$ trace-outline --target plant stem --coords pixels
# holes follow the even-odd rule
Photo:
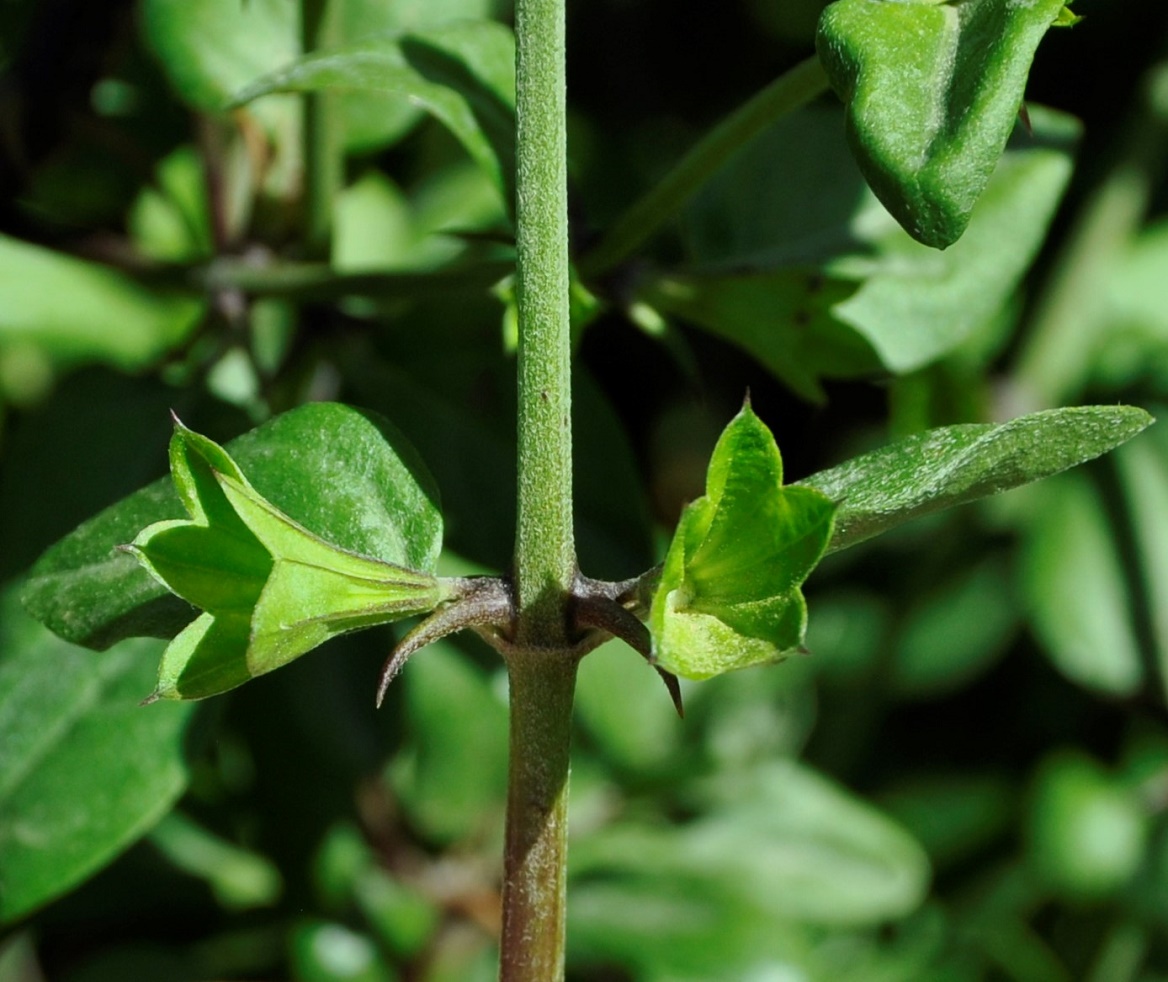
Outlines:
[[[336,95],[326,92],[312,92],[304,96],[305,246],[308,258],[327,259],[330,251],[334,202],[343,182],[343,157],[340,119],[336,109]],[[330,0],[301,0],[302,46],[305,54],[339,44],[339,4]]]
[[[564,0],[517,0],[515,18],[517,45],[517,166],[516,199],[517,265],[516,292],[519,326],[518,373],[518,503],[515,578],[520,616],[517,641],[548,646],[565,642],[566,595],[576,572],[572,517],[572,468],[570,414],[569,275],[568,258],[564,36]]]
[[[518,372],[518,508],[514,576],[517,611],[513,642],[507,656],[510,684],[510,753],[500,968],[501,982],[559,982],[564,972],[567,795],[571,714],[577,661],[568,633],[568,594],[576,575],[572,514],[572,472],[570,410],[569,288],[566,160],[565,0],[517,0],[515,18],[517,47],[516,228],[517,254],[516,293],[519,327]]]
[[[661,179],[614,223],[595,248],[583,257],[579,264],[582,276],[593,277],[603,274],[626,258],[678,212],[685,202],[744,145],[782,116],[799,108],[826,90],[828,82],[818,57],[812,56],[795,66],[752,97],[710,131]]]
[[[567,847],[566,842],[570,728],[577,659],[555,650],[540,652],[525,651],[508,658],[510,690],[510,751],[500,972],[500,982],[558,982],[564,978],[564,957]]]

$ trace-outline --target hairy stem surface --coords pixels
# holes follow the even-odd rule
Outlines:
[[[577,662],[557,650],[540,654],[520,653],[508,658],[511,702],[509,783],[505,853],[504,912],[500,968],[500,982],[558,982],[564,978],[564,952],[567,854],[566,845],[570,726]]]
[[[576,573],[572,517],[572,474],[570,404],[569,284],[566,164],[566,124],[564,0],[516,0],[517,77],[516,288],[519,323],[518,380],[518,516],[514,570],[516,613],[514,636],[506,656],[510,682],[510,753],[500,969],[501,982],[559,982],[564,976],[567,793],[571,713],[577,661],[569,628],[569,595]]]
[[[518,515],[515,577],[520,616],[518,642],[545,645],[564,641],[566,594],[575,573],[572,503],[570,400],[569,296],[563,0],[520,0],[516,5],[517,65],[517,301],[519,322]]]

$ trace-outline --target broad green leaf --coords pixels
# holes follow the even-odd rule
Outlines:
[[[296,58],[300,53],[299,5],[289,0],[143,0],[141,22],[145,37],[178,94],[193,107],[207,112],[221,111],[231,94],[254,79]]]
[[[1018,134],[999,164],[962,240],[943,254],[913,241],[867,189],[849,156],[836,113],[810,110],[790,117],[760,136],[713,180],[685,213],[686,241],[695,269],[648,279],[642,287],[644,301],[739,344],[804,397],[820,397],[818,379],[869,373],[881,365],[897,374],[915,370],[948,353],[1002,313],[1040,247],[1070,175],[1078,125],[1072,118],[1034,107],[1034,137]],[[791,189],[775,195],[775,186]]]
[[[1142,409],[1124,406],[1098,406],[1049,410],[1024,416],[1003,424],[966,424],[926,431],[812,476],[794,486],[817,489],[840,504],[829,551],[846,548],[917,517],[997,493],[1054,474],[1098,456],[1126,441],[1149,425],[1153,419]]]
[[[1021,136],[1000,161],[961,240],[941,254],[912,241],[898,228],[893,228],[882,208],[857,216],[857,224],[865,225],[878,255],[863,275],[867,263],[862,256],[846,257],[828,266],[828,273],[839,276],[861,273],[864,280],[854,295],[833,307],[833,314],[867,338],[887,368],[899,374],[919,368],[954,349],[999,314],[1011,298],[1042,245],[1072,172],[1072,152],[1080,127],[1071,117],[1035,108],[1032,115],[1036,139]]]
[[[878,197],[911,235],[927,245],[945,249],[961,236],[1010,136],[1023,99],[1030,66],[1039,42],[1063,11],[1066,0],[838,0],[824,9],[817,37],[817,49],[833,86],[848,108],[848,134],[861,169]]]
[[[701,679],[751,665],[776,661],[802,644],[806,626],[806,606],[799,587],[821,557],[830,538],[835,505],[829,497],[809,487],[782,487],[782,462],[772,434],[747,405],[726,428],[715,447],[707,473],[706,494],[685,508],[668,551],[660,580],[653,597],[650,622],[655,660],[665,670],[688,678]]]
[[[450,130],[480,167],[491,176],[508,208],[513,200],[514,166],[514,39],[509,29],[490,21],[470,21],[393,37],[363,41],[305,57],[291,65],[256,80],[235,95],[235,104],[244,104],[271,93],[295,91],[370,91],[394,94],[426,110]]]
[[[147,640],[128,641],[99,656],[60,640],[19,610],[15,589],[9,587],[0,598],[0,798],[0,921],[11,921],[57,897],[100,869],[159,820],[185,788],[188,777],[184,751],[192,706],[168,705],[140,708],[141,695],[151,686],[162,644]]]
[[[494,14],[497,4],[491,0],[395,0],[391,3],[378,0],[351,0],[340,7],[340,37],[347,43],[434,29],[456,21],[487,20]],[[423,115],[423,110],[408,99],[393,94],[365,90],[342,92],[339,99],[343,114],[346,146],[352,151],[365,152],[392,143],[409,131]]]
[[[877,371],[880,363],[871,345],[855,330],[832,315],[833,309],[854,293],[855,285],[845,280],[828,278],[816,269],[790,268],[761,273],[703,274],[667,274],[648,285],[641,298],[660,311],[682,319],[740,346],[803,398],[813,401],[823,401],[822,378],[852,377]]]
[[[1029,524],[1022,579],[1034,633],[1058,670],[1077,684],[1115,696],[1134,696],[1144,684],[1144,668],[1139,641],[1133,629],[1131,599],[1120,554],[1109,527],[1105,503],[1087,478],[1070,473],[1043,490],[1042,507]]]
[[[157,360],[188,337],[203,313],[202,301],[151,291],[112,269],[0,235],[0,356],[17,348],[37,353],[49,369],[96,361],[127,370],[141,369]]]
[[[165,520],[142,530],[129,548],[142,564],[172,592],[205,611],[167,646],[155,698],[196,699],[217,694],[283,665],[338,634],[430,610],[446,597],[438,580],[431,573],[352,553],[317,536],[259,495],[224,448],[177,423],[170,451],[173,480],[190,520]]]
[[[595,876],[617,880],[674,876],[689,884],[686,893],[740,903],[777,920],[840,926],[871,924],[908,914],[922,901],[930,875],[928,860],[919,845],[898,825],[826,778],[797,762],[783,761],[723,775],[700,787],[696,796],[704,814],[680,826],[662,826],[627,820],[573,843],[573,878],[578,881]]]
[[[387,563],[419,570],[432,570],[442,544],[442,521],[435,487],[414,451],[392,425],[379,416],[333,403],[314,403],[295,409],[228,443],[226,448],[259,494],[298,524],[341,549]],[[120,547],[131,542],[144,527],[156,522],[183,519],[187,514],[170,478],[164,478],[111,506],[50,548],[32,570],[23,599],[31,613],[69,641],[101,648],[130,635],[173,637],[189,621],[191,612]]]

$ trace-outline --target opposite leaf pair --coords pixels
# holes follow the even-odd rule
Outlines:
[[[341,633],[431,611],[456,597],[455,581],[355,553],[329,543],[288,516],[257,492],[224,448],[177,422],[170,453],[173,482],[191,519],[160,521],[144,529],[127,548],[164,587],[204,611],[167,646],[153,699],[198,699],[221,692],[283,665]],[[798,588],[823,553],[830,538],[834,504],[814,488],[781,488],[781,460],[772,435],[748,406],[725,430],[711,461],[706,496],[689,506],[675,534],[652,605],[653,657],[664,671],[699,679],[737,668],[774,660],[803,643],[807,609]]]

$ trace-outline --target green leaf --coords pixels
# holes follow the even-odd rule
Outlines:
[[[188,777],[183,751],[193,707],[173,705],[139,708],[139,701],[152,682],[161,644],[147,639],[126,642],[99,656],[60,640],[21,611],[13,587],[0,594],[0,752],[0,921],[12,921],[70,889],[105,865],[162,817],[185,788]]]
[[[1130,697],[1139,692],[1145,680],[1143,660],[1131,617],[1132,607],[1124,566],[1107,517],[1107,505],[1087,478],[1071,473],[1043,490],[1042,506],[1029,525],[1025,551],[1022,583],[1027,598],[1033,630],[1055,667],[1067,678],[1089,689],[1119,697]]]
[[[143,0],[141,22],[145,37],[178,94],[194,108],[211,112],[219,111],[232,93],[256,77],[296,58],[300,52],[298,5],[283,0]]]
[[[164,656],[154,698],[197,699],[217,694],[288,663],[337,634],[429,611],[446,597],[442,586],[431,573],[356,554],[325,541],[280,511],[255,490],[226,450],[177,422],[170,452],[173,481],[191,520],[165,520],[142,530],[130,547],[137,559],[169,590],[205,612],[172,641]]]
[[[36,353],[52,367],[99,361],[127,370],[140,369],[152,363],[188,337],[203,313],[202,301],[151,291],[112,269],[0,235],[0,356],[18,347]]]
[[[813,488],[783,487],[781,458],[772,434],[747,405],[724,430],[712,455],[707,474],[706,494],[685,508],[668,551],[659,584],[653,596],[650,624],[656,661],[665,671],[698,680],[742,667],[776,661],[802,644],[806,626],[806,607],[799,587],[818,561],[830,540],[835,504]]]
[[[817,35],[817,49],[833,87],[848,107],[848,133],[859,164],[875,193],[908,232],[924,244],[944,249],[960,238],[1006,144],[1023,101],[1028,72],[1039,42],[1064,9],[1065,0],[838,0],[824,10]]]
[[[234,104],[244,104],[270,93],[296,91],[370,91],[394,94],[426,110],[450,130],[480,167],[491,176],[508,208],[513,200],[514,168],[514,39],[509,29],[490,21],[470,21],[388,38],[363,41],[307,57],[259,79],[235,94]]]
[[[803,398],[819,402],[825,398],[819,381],[826,377],[851,377],[876,371],[880,364],[870,344],[853,328],[832,315],[835,306],[846,301],[856,288],[848,281],[827,278],[815,269],[791,268],[761,273],[703,274],[669,274],[648,284],[641,298],[660,311],[681,318],[741,347]]]
[[[882,209],[857,216],[877,254],[873,259],[850,255],[828,264],[827,273],[837,276],[861,274],[864,282],[852,296],[833,307],[832,314],[867,338],[886,367],[898,373],[916,370],[952,350],[998,315],[1009,301],[1041,247],[1073,169],[1072,150],[1079,133],[1079,123],[1070,117],[1033,107],[1034,140],[1021,137],[1001,159],[961,240],[942,254],[917,244],[890,222]]]
[[[837,113],[815,109],[789,117],[756,139],[706,187],[684,215],[689,255],[696,269],[645,280],[643,300],[740,345],[802,396],[820,399],[819,379],[870,373],[881,365],[897,374],[915,370],[947,354],[1000,314],[1039,250],[1072,171],[1072,152],[1080,128],[1072,118],[1034,106],[1032,138],[1020,133],[1007,149],[962,240],[943,254],[914,241],[866,188],[846,148]],[[774,187],[789,188],[789,194],[774,194]]]
[[[604,877],[617,880],[674,875],[686,878],[689,894],[739,901],[771,918],[835,926],[871,924],[910,913],[922,901],[930,875],[928,860],[919,845],[898,825],[830,780],[792,760],[724,774],[698,789],[703,815],[680,826],[658,826],[627,820],[573,843],[573,879]]]
[[[847,548],[917,517],[997,493],[1054,474],[1098,456],[1126,441],[1152,423],[1152,417],[1140,408],[1124,406],[1098,406],[1049,410],[1024,416],[1003,424],[966,424],[927,431],[812,476],[794,486],[817,489],[840,504],[828,552]]]
[[[295,522],[339,548],[391,564],[421,570],[432,570],[442,545],[442,520],[433,483],[414,450],[391,424],[379,416],[334,403],[313,403],[288,412],[227,444],[227,449],[259,494]],[[172,481],[166,477],[111,506],[50,548],[32,569],[23,598],[28,611],[68,640],[98,648],[135,634],[172,638],[189,621],[190,611],[120,547],[130,542],[144,527],[155,522],[183,519],[187,514]]]

